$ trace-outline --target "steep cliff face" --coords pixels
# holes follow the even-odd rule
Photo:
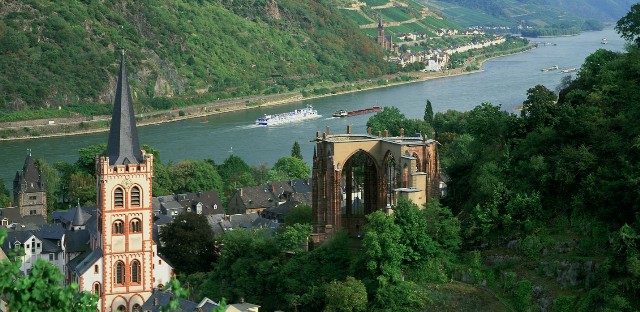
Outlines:
[[[379,75],[387,70],[380,48],[348,21],[320,2],[310,0],[294,1],[288,0],[224,1],[170,1],[148,0],[138,1],[54,2],[32,0],[4,3],[0,8],[0,110],[21,110],[27,108],[56,107],[78,102],[109,103],[112,81],[117,69],[118,50],[125,48],[133,93],[141,98],[166,97],[212,92],[232,92],[236,94],[267,93],[277,84],[291,88],[318,79],[353,79]]]

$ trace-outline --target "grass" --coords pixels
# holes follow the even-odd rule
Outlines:
[[[405,12],[400,8],[396,7],[391,7],[389,8],[384,8],[379,10],[379,11],[383,18],[384,22],[401,22],[406,21],[412,18],[412,16]]]
[[[353,10],[339,9],[340,13],[350,19],[357,23],[359,25],[364,25],[373,23],[376,22],[363,15],[360,11]]]

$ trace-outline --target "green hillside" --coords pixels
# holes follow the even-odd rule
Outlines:
[[[576,1],[554,0],[438,0],[434,1],[423,1],[431,8],[439,12],[448,19],[465,26],[507,26],[522,25],[529,32],[523,35],[556,35],[573,34],[585,30],[595,30],[603,28],[601,22],[610,22],[618,19],[628,10],[631,4],[630,0],[610,0],[606,1],[586,0]]]
[[[137,98],[152,106],[157,98],[196,95],[214,98],[219,97],[279,92],[324,79],[349,80],[375,76],[387,72],[382,51],[373,41],[357,29],[356,24],[338,14],[337,10],[320,2],[308,0],[256,1],[160,1],[156,0],[128,1],[54,2],[38,0],[4,3],[0,8],[0,112],[63,106],[79,103],[109,103],[120,48],[126,49],[130,82]]]

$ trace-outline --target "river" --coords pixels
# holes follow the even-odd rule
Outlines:
[[[542,72],[541,69],[557,65],[561,68],[580,68],[586,56],[601,48],[616,51],[623,51],[625,42],[611,29],[584,33],[577,36],[533,39],[532,41],[552,43],[523,53],[498,58],[486,61],[479,73],[430,80],[390,87],[309,100],[303,102],[264,108],[260,108],[138,128],[140,142],[154,147],[160,151],[160,157],[163,162],[191,159],[212,159],[219,164],[231,154],[238,155],[251,165],[265,164],[271,167],[278,158],[289,155],[294,141],[299,142],[305,161],[311,162],[314,144],[310,142],[316,131],[324,131],[328,125],[333,133],[344,133],[347,125],[352,125],[354,133],[366,133],[366,122],[371,115],[363,115],[346,118],[331,118],[332,112],[341,109],[353,110],[374,106],[397,106],[408,118],[422,118],[427,98],[431,101],[435,113],[450,110],[466,111],[484,102],[502,105],[503,110],[515,112],[515,108],[525,100],[527,89],[541,83],[554,91],[564,74],[554,71]],[[43,158],[50,163],[58,161],[74,162],[78,156],[77,150],[89,144],[107,143],[107,132],[62,137],[9,141],[0,141],[0,178],[4,179],[5,185],[10,190],[16,171],[22,169],[27,150],[31,149],[33,158]],[[323,117],[298,123],[269,127],[262,127],[253,125],[255,119],[264,114],[285,112],[308,105],[314,106]],[[601,44],[601,38],[608,38],[608,45]]]

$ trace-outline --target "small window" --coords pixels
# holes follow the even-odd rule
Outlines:
[[[136,304],[133,305],[132,310],[134,312],[139,312],[141,311],[141,307],[140,305],[136,303]]]
[[[122,220],[115,220],[113,224],[113,230],[114,234],[124,234],[124,224]]]
[[[35,196],[29,196],[29,200],[35,200],[38,198]]]
[[[134,186],[131,190],[131,205],[134,206],[140,206],[141,200],[140,188],[136,186]]]
[[[118,285],[123,285],[124,283],[125,265],[124,264],[122,261],[118,261],[116,264],[115,269],[115,283]]]
[[[120,312],[126,312],[126,307],[124,305],[120,305],[119,307],[118,305],[117,311]]]
[[[49,261],[53,261],[54,259],[54,254],[49,254]]]
[[[141,276],[140,263],[138,260],[134,260],[132,263],[131,268],[131,282],[134,283],[140,283],[141,281]]]
[[[130,223],[130,232],[133,233],[137,233],[141,232],[141,223],[140,219],[134,218]]]
[[[123,207],[124,205],[124,192],[122,188],[119,187],[115,189],[114,194],[114,206],[117,207]]]
[[[96,283],[94,284],[94,288],[93,290],[94,294],[99,296],[101,291],[101,288],[100,283]]]
[[[56,260],[60,259],[59,258],[59,256],[57,252],[56,254],[54,254],[55,261]]]
[[[94,273],[97,273],[95,274],[99,273],[99,269],[98,265],[94,265]]]

